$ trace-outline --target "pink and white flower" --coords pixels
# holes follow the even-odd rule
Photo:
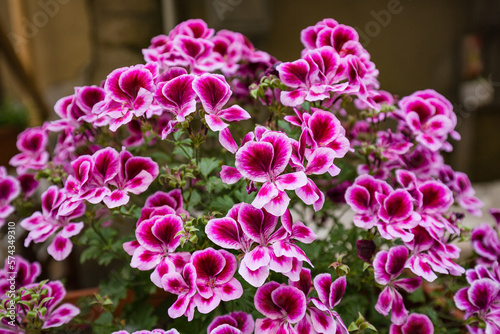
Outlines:
[[[20,225],[30,233],[25,240],[25,246],[28,246],[31,242],[40,243],[46,241],[52,234],[57,234],[47,249],[48,253],[55,259],[59,261],[63,260],[71,253],[73,245],[70,238],[80,233],[83,227],[83,222],[72,223],[71,220],[82,216],[85,211],[85,204],[81,201],[73,202],[69,208],[63,205],[69,203],[69,199],[64,189],[60,189],[56,186],[50,186],[42,195],[42,211],[37,211],[31,216],[21,221]]]
[[[281,284],[272,281],[265,284],[258,289],[255,295],[254,300],[255,306],[258,311],[267,318],[256,320],[255,329],[255,333],[261,334],[268,333],[295,333],[294,326],[305,316],[306,308],[306,297],[302,291],[295,287]]]
[[[10,289],[12,282],[10,273],[16,273],[15,278],[15,285],[16,289],[29,285],[35,282],[37,278],[41,273],[42,269],[39,262],[35,262],[31,263],[21,256],[17,255],[10,259],[6,257],[4,267],[0,271],[0,296],[4,297],[2,296],[11,290]]]
[[[42,329],[58,327],[69,322],[80,313],[79,308],[69,303],[60,304],[63,300],[66,294],[66,291],[63,284],[59,281],[51,281],[42,286],[46,293],[41,295],[40,301],[41,299],[53,297],[44,304],[47,309],[46,315],[41,315],[40,317],[44,324],[43,323]],[[25,287],[28,289],[39,285],[36,283]]]
[[[298,241],[310,243],[317,237],[311,230],[300,222],[293,224],[288,211],[282,219],[284,227],[277,229],[278,217],[270,214],[265,210],[258,209],[246,203],[242,203],[233,207],[225,218],[218,218],[210,220],[205,228],[208,238],[223,248],[241,250],[244,254],[239,269],[240,275],[253,286],[259,287],[265,282],[271,270],[281,273],[297,281],[303,261],[310,263],[306,255],[294,242]]]
[[[220,131],[226,128],[229,125],[222,120],[225,120],[231,122],[245,120],[250,118],[250,115],[244,109],[237,105],[234,105],[228,108],[223,109],[231,96],[232,93],[229,85],[222,75],[210,74],[204,74],[193,81],[193,88],[200,100],[205,112],[206,112],[205,119],[207,126],[213,131]]]
[[[421,277],[409,278],[402,278],[398,279],[405,267],[409,253],[407,248],[403,246],[396,246],[387,251],[378,251],[373,262],[375,281],[380,284],[386,286],[380,294],[377,302],[375,308],[380,314],[387,315],[391,312],[391,322],[398,325],[402,325],[408,316],[408,312],[404,305],[403,298],[397,289],[402,289],[410,293],[414,292],[421,284]]]
[[[422,91],[418,91],[409,96],[402,99],[399,104],[400,108],[395,114],[402,120],[402,125],[410,131],[415,138],[417,142],[431,150],[436,151],[442,149],[448,151],[452,149],[451,145],[446,142],[448,135],[455,139],[459,139],[459,134],[453,130],[457,123],[457,119],[450,102],[441,95],[435,91],[429,89]]]
[[[485,266],[479,265],[472,269],[467,270],[466,275],[467,280],[470,285],[457,291],[454,297],[455,304],[460,310],[465,311],[465,320],[472,316],[476,316],[484,322],[485,328],[481,329],[475,324],[469,325],[468,328],[472,333],[496,333],[500,331],[500,267],[496,261],[492,268],[488,270]]]
[[[119,68],[110,73],[106,80],[104,88],[106,92],[106,96],[105,100],[95,105],[93,109],[93,113],[98,115],[98,117],[108,117],[110,130],[114,132],[122,125],[129,123],[133,117],[140,117],[144,115],[153,102],[153,95],[156,90],[151,69],[144,65],[135,65],[137,66]]]
[[[161,277],[161,285],[165,291],[178,295],[177,299],[168,310],[168,313],[171,318],[177,318],[183,315],[187,316],[189,322],[193,319],[195,306],[194,297],[197,292],[196,284],[197,278],[196,270],[192,264],[188,263],[184,267],[181,272],[172,272]]]
[[[140,194],[146,191],[150,185],[158,175],[159,171],[158,164],[148,157],[135,157],[129,152],[123,149],[119,156],[119,167],[118,172],[113,179],[109,180],[109,184],[117,188],[102,200],[110,209],[128,203],[130,196],[126,193]]]
[[[183,229],[183,222],[181,218],[174,213],[163,215],[160,214],[144,220],[137,226],[135,234],[139,245],[134,249],[130,267],[145,271],[155,269],[151,275],[151,279],[153,283],[160,287],[162,286],[161,280],[163,276],[169,273],[182,271],[186,263],[189,262],[190,253],[176,253],[175,251],[180,244],[181,235],[179,234]]]
[[[408,316],[408,317],[404,323],[400,325],[396,324],[392,324],[390,328],[389,334],[410,334],[414,333],[425,334],[434,334],[434,326],[428,316],[423,314],[413,313]]]
[[[106,94],[105,90],[103,88],[96,86],[85,86],[81,87],[75,87],[75,94],[62,98],[55,103],[54,110],[60,119],[50,122],[46,127],[46,129],[53,132],[57,132],[69,129],[73,130],[79,128],[84,122],[93,124],[94,123],[99,124],[97,117],[92,111],[95,105],[100,102],[104,101]]]
[[[39,127],[33,127],[25,130],[18,135],[16,145],[20,153],[11,158],[9,162],[10,165],[16,168],[18,174],[22,174],[30,169],[37,170],[45,169],[49,159],[49,153],[45,150],[48,143],[48,135],[46,131]]]
[[[159,174],[158,164],[148,157],[135,157],[129,152],[124,149],[119,153],[114,149],[109,147],[98,151],[91,156],[85,154],[72,162],[73,175],[69,176],[65,184],[65,188],[73,201],[86,200],[93,204],[99,203],[102,201],[110,208],[112,208],[126,204],[130,198],[128,193],[139,194],[147,190],[149,186]]]
[[[250,334],[254,333],[255,323],[251,315],[245,312],[240,311],[236,311],[230,313],[226,315],[215,317],[212,321],[207,328],[207,334]]]
[[[175,329],[165,330],[159,329],[155,329],[151,331],[147,330],[141,330],[130,333],[128,331],[122,330],[111,333],[112,334],[181,334]]]
[[[176,115],[174,122],[183,122],[187,116],[196,111],[196,94],[193,89],[192,84],[195,78],[193,75],[183,74],[172,79],[166,82],[159,82],[155,95],[155,100],[167,111],[175,115]]]
[[[201,251],[197,251],[193,253],[190,262],[196,270],[197,277],[196,281],[196,285],[198,293],[194,298],[198,310],[202,313],[208,313],[215,309],[221,301],[228,301],[240,298],[244,292],[240,282],[233,277],[237,267],[236,258],[230,253],[224,250],[215,250],[212,248],[207,248]]]
[[[237,152],[235,158],[235,166],[239,173],[245,178],[254,182],[263,183],[257,195],[252,204],[255,208],[263,208],[275,216],[280,216],[286,211],[290,199],[284,190],[294,190],[307,184],[307,177],[303,171],[285,174],[282,174],[285,170],[289,162],[292,152],[292,144],[290,139],[284,134],[272,131],[266,131],[258,141],[247,141]]]
[[[4,166],[0,166],[0,228],[5,224],[6,218],[14,212],[15,210],[14,206],[10,205],[13,200],[18,197],[21,191],[21,183],[15,178],[7,174],[7,170]]]

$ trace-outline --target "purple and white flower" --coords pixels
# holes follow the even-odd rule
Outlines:
[[[71,253],[73,246],[70,238],[80,233],[83,227],[83,222],[70,222],[74,219],[82,216],[85,212],[85,204],[81,201],[73,202],[70,207],[63,206],[69,202],[69,198],[64,189],[60,189],[56,186],[50,186],[42,195],[42,211],[37,211],[31,216],[21,221],[20,225],[30,233],[25,240],[25,246],[28,246],[31,242],[40,243],[46,241],[51,235],[56,234],[56,235],[47,249],[48,253],[55,259],[59,261],[63,260]]]
[[[408,257],[409,253],[407,248],[403,246],[396,246],[387,251],[378,251],[373,262],[375,281],[379,284],[386,286],[380,294],[376,303],[375,308],[380,314],[387,315],[391,312],[391,322],[398,325],[402,325],[408,316],[408,312],[404,305],[403,298],[397,289],[402,289],[410,293],[414,292],[421,285],[421,278],[417,277],[413,278],[398,278],[404,270]]]

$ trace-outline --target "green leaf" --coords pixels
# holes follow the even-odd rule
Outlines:
[[[31,308],[31,303],[27,301],[21,301],[23,300],[19,301],[18,300],[17,304],[21,304],[28,308],[28,309]]]
[[[469,325],[476,324],[476,325],[480,324],[482,320],[476,316],[472,316],[466,319],[465,324]]]
[[[112,314],[108,312],[101,314],[97,320],[95,320],[96,325],[97,324],[100,324],[104,325],[112,323]]]
[[[211,193],[213,192],[220,193],[222,190],[230,188],[228,187],[230,186],[222,182],[222,180],[218,177],[212,176],[207,180],[206,187],[207,192]]]
[[[170,155],[164,152],[160,151],[156,151],[149,154],[149,155],[154,161],[158,163],[170,161],[171,158]]]
[[[47,297],[43,299],[42,299],[39,304],[39,306],[42,306],[47,302],[55,298],[53,297]]]
[[[245,186],[242,187],[234,192],[234,195],[235,197],[239,202],[250,203],[252,202],[255,196],[255,194],[254,193],[248,194],[245,188]]]
[[[211,173],[214,169],[219,167],[219,160],[218,160],[214,158],[202,158],[200,161],[199,166],[201,174],[206,177]]]
[[[182,150],[180,147],[176,146],[173,151],[173,154],[176,155],[180,155],[186,158],[187,159],[191,159],[191,158],[193,155],[193,149],[190,147],[184,146]]]
[[[103,266],[109,265],[114,258],[115,257],[113,253],[108,251],[104,251],[106,252],[101,252],[101,253],[98,258],[98,264],[101,265],[105,265]]]
[[[288,134],[289,133],[292,131],[291,127],[289,123],[285,121],[281,122],[280,120],[279,125],[280,130],[281,130]]]
[[[408,298],[411,302],[416,303],[422,303],[426,301],[425,295],[421,286],[418,289],[413,292],[414,293],[409,294]]]
[[[197,205],[201,202],[201,195],[195,190],[192,191],[189,201],[188,210],[189,211],[190,211]]]
[[[348,326],[348,331],[350,331],[350,332],[359,330],[359,327],[355,324],[357,323],[353,322]]]
[[[184,132],[183,130],[179,130],[175,132],[174,132],[173,136],[175,141],[178,141]]]
[[[146,328],[154,328],[159,318],[153,314],[155,309],[151,304],[145,303],[141,303],[141,307],[137,308],[138,307],[129,307],[125,309],[126,317],[126,322],[127,326],[138,330]]]
[[[222,196],[224,197],[218,197],[211,203],[210,203],[213,210],[215,210],[223,212],[227,212],[235,204],[231,197],[227,195]]]
[[[366,321],[360,326],[361,331],[362,330],[369,329],[374,331],[378,331],[377,330],[373,325]]]
[[[80,260],[80,262],[83,263],[87,261],[88,260],[96,259],[102,254],[101,249],[95,246],[91,246],[87,248],[81,253]]]

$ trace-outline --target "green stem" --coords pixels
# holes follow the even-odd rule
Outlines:
[[[185,154],[185,155],[189,157],[190,160],[192,158],[190,154],[186,151],[182,144],[179,143],[168,139],[165,139],[164,141],[174,144],[174,145],[179,147]]]

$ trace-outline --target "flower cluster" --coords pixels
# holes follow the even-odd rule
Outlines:
[[[451,151],[452,147],[446,140],[449,134],[455,139],[461,138],[454,129],[457,123],[457,119],[450,102],[440,94],[432,90],[426,90],[422,91],[418,91],[402,99],[399,104],[400,109],[395,114],[402,119],[400,126],[404,127],[401,131],[403,132],[408,131],[416,141],[424,147],[432,151],[442,150]]]
[[[205,231],[209,239],[217,245],[224,248],[238,250],[243,253],[238,272],[247,282],[256,287],[260,287],[267,279],[271,270],[282,274],[297,282],[304,261],[310,262],[303,250],[294,243],[298,241],[306,243],[311,243],[316,239],[316,235],[301,222],[293,222],[288,210],[281,218],[281,226],[277,230],[278,217],[269,213],[264,209],[259,209],[245,203],[234,205],[225,218],[212,219],[207,223]]]
[[[465,317],[470,320],[468,327],[470,333],[495,333],[500,331],[500,268],[499,261],[500,251],[499,233],[488,224],[485,223],[472,230],[471,240],[473,250],[477,253],[478,257],[476,261],[477,265],[473,268],[466,271],[465,276],[469,285],[457,291],[454,297],[454,302],[459,309],[465,312]],[[491,209],[490,212],[498,225],[500,221],[500,209]]]
[[[477,254],[479,255],[478,264],[482,264],[489,267],[495,263],[495,262],[500,260],[500,241],[498,228],[500,228],[500,209],[491,209],[490,212],[496,220],[496,230],[488,224],[484,223],[472,230],[471,239],[472,247]]]
[[[30,242],[39,243],[44,242],[51,236],[55,234],[55,236],[47,249],[48,253],[56,260],[63,260],[71,253],[73,245],[70,238],[80,233],[83,228],[84,222],[71,222],[73,219],[81,217],[85,212],[85,204],[81,201],[71,203],[71,205],[65,205],[71,201],[64,189],[60,189],[55,185],[48,188],[41,196],[42,202],[42,211],[37,211],[31,216],[23,220],[20,224],[25,230],[30,231],[25,240],[25,246],[29,246]]]
[[[359,227],[367,229],[376,227],[382,238],[390,240],[400,238],[412,253],[405,266],[410,269],[416,274],[431,282],[437,278],[435,272],[462,275],[465,270],[453,261],[459,257],[460,250],[456,245],[447,242],[447,234],[458,234],[460,231],[454,221],[445,215],[453,202],[452,191],[442,183],[438,181],[419,181],[414,173],[403,170],[396,170],[396,180],[399,186],[396,190],[388,183],[368,175],[362,175],[357,178],[352,186],[346,190],[346,201],[356,213],[354,217],[354,224]]]
[[[158,36],[152,39],[151,44],[148,49],[142,49],[146,61],[159,63],[163,68],[176,67],[183,67],[194,73],[204,73],[219,70],[227,77],[234,77],[235,90],[240,89],[247,90],[241,79],[256,79],[257,69],[265,70],[274,63],[272,57],[265,52],[255,49],[249,40],[242,34],[226,30],[216,32],[212,29],[208,28],[206,23],[199,19],[192,19],[181,23],[167,35]]]
[[[500,266],[496,261],[490,270],[480,264],[473,269],[467,270],[466,275],[467,281],[471,286],[460,289],[455,295],[454,299],[456,306],[465,312],[465,317],[469,319],[472,315],[476,316],[478,321],[468,326],[470,333],[495,333],[500,331]]]
[[[304,268],[300,274],[300,279],[296,282],[289,281],[289,284],[282,284],[272,281],[265,284],[258,289],[254,297],[256,309],[267,318],[256,320],[256,333],[337,333],[348,334],[347,329],[339,315],[333,308],[338,305],[346,289],[346,279],[344,275],[332,282],[330,274],[320,274],[314,278],[314,289],[312,283],[310,270]],[[318,297],[310,297],[309,295],[312,291],[316,291]]]
[[[5,167],[0,166],[0,228],[5,224],[5,219],[13,213],[15,209],[11,204],[12,201],[17,197],[18,197],[21,191],[21,187],[19,181],[14,177],[8,175]]]
[[[83,155],[71,163],[74,174],[69,176],[65,184],[65,188],[70,198],[68,206],[72,206],[80,201],[85,200],[93,204],[104,202],[109,209],[127,204],[130,198],[129,193],[140,194],[147,190],[149,186],[158,175],[158,165],[150,157],[135,157],[129,152],[123,149],[119,154],[114,148],[105,148],[96,152],[91,156],[87,155]]]
[[[293,90],[281,92],[281,102],[287,106],[299,106],[305,101],[313,102],[331,99],[343,94],[356,96],[365,103],[374,106],[372,95],[379,85],[377,78],[378,71],[370,60],[370,56],[360,43],[358,34],[353,28],[339,23],[332,19],[325,19],[314,26],[304,29],[301,34],[301,40],[305,48],[301,59],[291,62],[278,65],[279,76],[282,82]]]
[[[185,322],[173,319],[184,317],[210,334],[338,333],[380,328],[393,333],[429,333],[463,323],[450,318],[449,305],[440,305],[440,314],[416,299],[406,300],[424,281],[435,282],[439,277],[466,275],[469,285],[455,294],[456,305],[466,316],[471,333],[498,332],[500,288],[499,274],[500,244],[497,231],[486,224],[472,230],[472,247],[480,257],[477,268],[466,270],[467,263],[459,260],[460,249],[453,241],[466,236],[461,209],[478,215],[482,206],[467,176],[445,164],[441,154],[452,149],[451,139],[458,140],[457,119],[451,103],[434,90],[421,90],[400,99],[379,88],[378,71],[353,28],[327,18],[301,32],[304,48],[298,60],[280,63],[263,51],[256,50],[242,34],[225,30],[216,32],[200,19],[184,21],[166,35],[156,36],[143,52],[145,63],[114,69],[99,86],[76,87],[73,95],[61,98],[54,107],[59,118],[21,133],[16,144],[20,152],[9,161],[19,177],[8,176],[6,168],[0,167],[0,228],[13,212],[21,216],[20,226],[28,232],[23,244],[40,244],[56,261],[67,259],[76,242],[84,248],[80,259],[96,259],[99,264],[126,263],[113,272],[103,290],[108,295],[110,286],[130,291],[131,305],[97,295],[96,299],[113,320],[108,329],[116,334],[178,334]],[[30,330],[25,324],[41,329],[63,326],[80,312],[74,305],[60,304],[66,291],[59,281],[35,284],[41,266],[16,258],[17,286],[24,286],[17,299],[19,312],[25,310],[31,319],[16,319],[19,331]],[[172,299],[167,309],[144,304],[150,292],[163,289]],[[354,212],[352,224],[340,224],[342,206]],[[0,272],[0,294],[10,290],[6,270]],[[41,206],[30,198],[40,186]],[[149,329],[175,325],[176,329],[138,330],[149,325]],[[314,233],[314,226],[322,226],[327,236]],[[379,298],[364,298],[367,290]],[[493,211],[499,225],[500,213]]]
[[[30,128],[19,134],[16,144],[17,147],[21,153],[14,156],[10,161],[10,165],[17,168],[17,174],[23,174],[30,169],[35,170],[44,169],[49,159],[49,154],[46,150],[48,143],[48,136],[47,131],[39,127],[34,128]]]
[[[9,273],[16,273],[15,278],[14,285],[19,288],[22,287],[27,286],[35,282],[38,277],[41,273],[41,268],[40,263],[36,262],[31,263],[22,257],[20,256],[15,256],[9,262],[9,258],[5,259],[4,267],[0,271],[0,294],[2,297],[6,295],[9,290],[12,283]]]
[[[80,313],[79,309],[73,305],[68,303],[61,304],[66,294],[65,286],[59,281],[46,281],[39,283],[34,283],[41,272],[41,265],[37,262],[31,263],[18,255],[10,260],[6,258],[5,265],[0,271],[1,306],[0,313],[0,326],[5,326],[5,330],[0,327],[2,333],[10,334],[38,331],[38,332],[49,328],[59,327],[69,322]],[[16,286],[14,292],[11,286]]]
[[[255,323],[251,315],[247,313],[239,311],[235,311],[237,312],[232,312],[226,315],[215,317],[207,328],[207,334],[252,334],[254,331]]]
[[[179,334],[179,332],[175,329],[171,329],[166,331],[161,329],[155,329],[151,331],[145,330],[141,330],[130,333],[128,331],[122,330],[111,333],[113,334]]]

